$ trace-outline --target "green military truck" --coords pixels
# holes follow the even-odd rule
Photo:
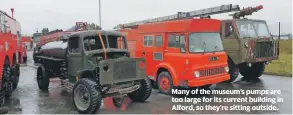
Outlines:
[[[258,20],[243,18],[247,15],[251,15],[254,12],[256,12],[263,8],[263,6],[258,6],[253,8],[252,7],[246,8],[235,13],[231,15],[233,19],[222,20],[221,25],[221,35],[223,39],[223,44],[224,48],[228,55],[228,59],[230,78],[227,82],[232,82],[238,77],[239,73],[246,79],[252,80],[261,76],[264,72],[266,63],[268,65],[270,61],[278,59],[279,53],[279,40],[274,40],[267,26],[266,21],[262,20]]]
[[[135,102],[143,102],[149,98],[152,90],[150,80],[146,78],[145,67],[145,60],[142,58],[130,58],[130,55],[127,49],[126,38],[121,33],[114,31],[104,31],[93,30],[89,31],[82,31],[74,33],[67,38],[52,42],[48,42],[40,47],[37,55],[34,55],[38,58],[37,81],[40,90],[48,90],[50,78],[57,77],[61,78],[61,83],[67,87],[73,93],[73,102],[79,113],[87,114],[88,113],[95,113],[100,108],[103,97],[115,97],[125,95]],[[117,98],[113,98],[113,102],[117,102]]]

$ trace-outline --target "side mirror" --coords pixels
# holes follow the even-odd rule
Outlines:
[[[175,41],[178,42],[180,41],[179,36],[176,36],[176,37]]]

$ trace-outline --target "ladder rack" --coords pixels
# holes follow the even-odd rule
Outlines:
[[[150,23],[153,23],[166,21],[177,20],[184,19],[188,19],[196,17],[203,17],[211,15],[219,14],[224,13],[236,11],[239,11],[240,9],[239,5],[235,5],[229,4],[227,5],[223,5],[215,7],[208,8],[204,9],[187,12],[178,12],[177,14],[161,17],[150,19],[134,22],[131,23],[121,24],[117,26],[116,25],[116,29],[118,27],[119,29],[130,28],[138,25]]]

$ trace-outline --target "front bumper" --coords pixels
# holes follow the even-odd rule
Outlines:
[[[211,76],[206,76],[210,78],[203,79],[199,79],[189,80],[184,83],[181,82],[180,86],[189,87],[198,87],[208,85],[216,84],[230,79],[230,75],[228,74],[223,74],[225,75]]]
[[[278,60],[279,57],[278,56],[274,56],[272,57],[265,57],[250,59],[249,59],[245,62],[250,63],[263,62],[267,61]]]

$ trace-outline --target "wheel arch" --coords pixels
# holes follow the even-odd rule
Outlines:
[[[157,72],[156,70],[155,76],[155,80],[157,81],[157,77],[160,73],[160,72],[164,71],[168,71],[170,73],[172,80],[174,86],[178,86],[179,84],[179,80],[176,73],[175,69],[169,64],[165,63],[163,63],[159,64],[156,68]]]
[[[76,77],[79,79],[84,78],[86,78],[95,79],[95,75],[93,71],[91,70],[82,70],[78,72]]]

